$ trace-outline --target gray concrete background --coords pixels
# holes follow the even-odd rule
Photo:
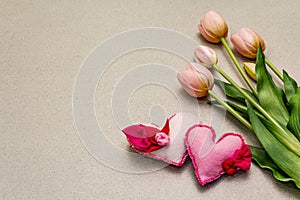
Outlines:
[[[284,68],[300,82],[299,68],[300,64],[299,35],[299,1],[228,1],[177,1],[132,1],[126,0],[104,1],[1,1],[0,14],[0,107],[0,199],[6,200],[27,199],[300,199],[300,192],[289,184],[285,185],[274,180],[269,172],[263,171],[254,164],[247,173],[242,172],[232,176],[224,176],[216,182],[203,187],[198,184],[191,161],[188,159],[184,166],[180,168],[169,166],[153,172],[138,174],[127,173],[114,170],[98,161],[90,154],[80,140],[73,120],[72,107],[72,98],[73,86],[81,64],[93,49],[109,37],[135,28],[152,27],[168,28],[182,33],[201,43],[215,48],[219,57],[219,63],[227,72],[238,80],[236,72],[222,47],[206,43],[197,33],[197,26],[201,17],[209,10],[213,9],[220,13],[227,21],[230,34],[244,27],[249,27],[259,33],[265,40],[267,45],[266,56],[280,68]],[[170,66],[175,70],[180,70],[186,67],[186,62],[173,54],[156,50],[141,50],[125,55],[112,63],[101,79],[95,93],[95,111],[106,139],[118,148],[129,150],[126,141],[115,121],[111,110],[112,92],[119,79],[135,67],[147,63],[158,63]],[[156,104],[165,109],[154,113],[162,113],[161,119],[181,110],[174,92],[160,86],[151,84],[140,88],[133,93],[128,104],[128,112],[133,122],[149,122],[151,118],[151,107]],[[234,119],[206,105],[205,101],[201,101],[199,116],[201,121],[208,124],[218,124],[218,135],[230,131],[242,133],[249,144],[257,144],[256,139]],[[178,84],[175,76],[173,84]],[[191,101],[190,97],[186,96],[187,101]]]

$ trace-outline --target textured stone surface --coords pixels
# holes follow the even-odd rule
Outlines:
[[[300,193],[291,185],[285,185],[273,180],[269,172],[263,171],[255,165],[246,173],[241,172],[233,176],[224,176],[216,182],[203,187],[198,184],[189,158],[182,168],[169,166],[151,173],[133,174],[116,171],[94,159],[82,144],[77,134],[72,113],[72,94],[74,81],[84,59],[93,49],[110,36],[132,29],[153,26],[171,29],[185,34],[203,44],[208,44],[197,36],[197,24],[207,10],[214,9],[228,21],[230,34],[245,26],[253,29],[265,39],[267,46],[266,56],[275,64],[285,68],[300,82],[299,68],[300,64],[299,35],[300,20],[299,4],[298,0],[288,1],[236,1],[228,0],[158,1],[123,0],[109,1],[1,1],[0,14],[0,162],[0,199],[6,200],[31,199],[185,199],[299,199]],[[115,122],[111,110],[112,90],[120,77],[136,66],[147,63],[158,63],[168,65],[177,70],[183,69],[186,64],[182,59],[169,53],[155,50],[141,50],[126,55],[113,62],[101,79],[95,94],[95,111],[107,139],[118,148],[128,149],[127,143]],[[165,88],[151,84],[135,90],[128,104],[128,109],[133,122],[150,122],[149,109],[157,104],[165,108],[165,117],[179,111],[178,103],[173,93]],[[199,114],[201,121],[210,124],[218,124],[219,133],[232,131],[241,132],[249,144],[258,144],[253,136],[230,116],[222,117],[224,113],[220,112],[220,120],[215,121],[218,110],[212,110],[203,100]],[[222,47],[215,45],[208,45],[216,49],[220,64],[233,76],[237,75]],[[177,84],[176,77],[173,84]]]

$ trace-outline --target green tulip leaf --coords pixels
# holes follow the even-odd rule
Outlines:
[[[300,142],[300,87],[298,87],[295,94],[290,98],[289,105],[291,112],[290,118],[287,126],[289,130],[291,130],[298,139]]]
[[[234,102],[230,101],[226,101],[227,104],[231,106],[234,110],[242,114],[243,116],[244,117],[248,119],[249,118],[248,115],[248,111],[246,106],[238,104]],[[258,113],[255,114],[262,116],[263,118],[263,116]],[[255,112],[257,112],[256,110]]]
[[[245,106],[232,101],[228,101],[227,99],[226,103],[237,112],[243,117],[246,119],[249,119],[248,112],[248,108]],[[272,124],[258,111],[253,108],[255,113],[263,123],[264,125],[268,127],[272,127]],[[220,105],[217,101],[213,100],[209,100],[207,103],[211,105]]]
[[[295,94],[298,86],[297,87],[297,83],[293,78],[292,79],[284,69],[283,72],[283,78],[284,86],[284,90],[286,97],[287,100],[290,101],[291,97]]]
[[[258,111],[254,109],[255,114],[263,124],[277,139],[278,140],[290,150],[294,152],[295,154],[300,155],[300,143],[294,134],[286,127],[279,127],[275,125],[267,119]],[[248,113],[248,109],[246,106],[238,104],[238,103],[230,101],[225,101],[226,103],[243,117],[246,119],[249,119]],[[210,104],[217,104],[219,103],[214,102],[210,102]]]
[[[286,126],[289,119],[289,113],[285,105],[283,98],[283,93],[282,89],[276,86],[271,76],[268,72],[265,65],[265,60],[264,55],[260,46],[258,50],[255,70],[256,68],[257,86],[258,98],[261,106],[277,121],[281,124],[281,125]]]
[[[259,119],[255,113],[253,109],[251,104],[246,100],[246,102],[248,109],[249,118],[253,129],[258,139],[264,148],[267,153],[278,167],[294,180],[294,181],[298,188],[300,188],[300,157],[291,151],[278,140],[264,125]]]
[[[229,83],[227,83],[218,79],[215,79],[215,81],[216,85],[220,86],[224,92],[226,96],[236,100],[244,104],[245,104],[245,98],[234,86]],[[253,94],[253,93],[246,89],[243,89],[246,93],[254,99],[256,99],[256,98]]]
[[[249,119],[248,110],[248,108],[247,107],[236,103],[231,101],[225,101],[228,105],[232,107],[235,111],[239,112],[244,118]],[[273,132],[273,134],[274,136],[274,133],[281,134],[279,130],[275,129],[273,124],[268,120],[258,111],[253,108],[254,111],[256,115],[267,128]]]
[[[221,105],[215,100],[209,100],[206,102],[210,105]]]
[[[262,168],[271,170],[274,178],[277,180],[284,182],[292,181],[295,183],[296,183],[294,179],[290,177],[283,171],[278,167],[267,153],[263,148],[253,147],[255,146],[250,146],[251,151],[253,160]]]

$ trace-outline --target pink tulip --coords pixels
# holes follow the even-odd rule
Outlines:
[[[212,88],[214,84],[214,80],[213,76],[209,70],[203,66],[202,66],[197,63],[192,63],[188,65],[186,69],[181,71],[177,74],[177,78],[180,83],[185,91],[190,95],[194,97],[203,97],[208,95],[208,90],[212,89]]]
[[[200,24],[198,27],[199,30],[201,35],[208,41],[214,43],[218,43],[220,42],[220,38],[222,37],[226,38],[228,33],[228,27],[225,21],[219,14],[214,11],[210,11],[205,14],[204,18],[201,19]]]
[[[265,44],[263,39],[256,33],[250,29],[248,28],[243,28],[238,32],[236,33],[231,35],[231,39],[230,37],[232,43],[238,52],[245,57],[251,59],[256,58],[257,51],[260,43],[263,51],[265,50]]]
[[[209,68],[210,68],[215,64],[218,62],[217,56],[214,50],[206,46],[200,45],[198,46],[197,46],[194,52],[195,59],[197,63],[201,64],[206,67]]]

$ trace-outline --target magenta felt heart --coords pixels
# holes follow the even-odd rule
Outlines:
[[[238,169],[247,170],[250,168],[251,162],[251,152],[249,147],[244,141],[241,135],[234,133],[225,133],[216,143],[215,140],[216,136],[215,132],[212,127],[204,125],[199,124],[190,128],[187,133],[185,139],[189,155],[192,160],[195,169],[195,173],[200,184],[203,185],[207,183],[211,182],[218,178],[225,173],[230,174],[234,174]]]
[[[125,134],[130,145],[133,150],[141,154],[155,159],[164,161],[171,164],[178,166],[182,166],[188,154],[187,153],[186,146],[184,141],[185,135],[188,129],[192,126],[199,123],[198,119],[194,116],[188,113],[177,113],[171,117],[167,119],[167,120],[163,128],[161,129],[157,126],[152,124],[148,125],[144,124],[140,124],[134,125],[127,127],[122,130],[124,134]]]

